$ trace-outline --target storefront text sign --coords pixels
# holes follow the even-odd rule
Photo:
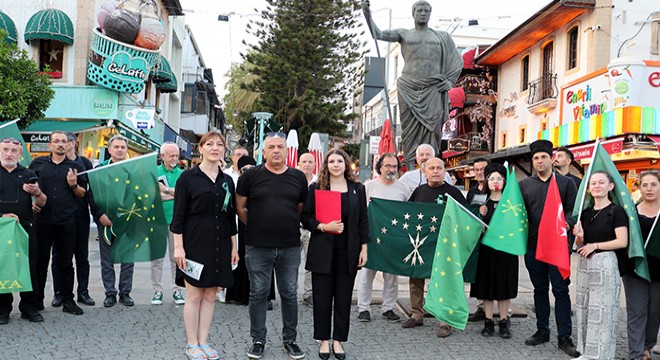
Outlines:
[[[573,147],[569,147],[574,156],[574,160],[588,159],[592,157],[594,147],[594,143]],[[601,144],[608,154],[612,155],[613,154],[620,153],[623,149],[623,138],[618,138],[614,139],[601,142]]]

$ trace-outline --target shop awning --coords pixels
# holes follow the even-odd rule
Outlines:
[[[10,44],[16,44],[18,35],[17,33],[17,29],[12,19],[8,15],[1,11],[0,12],[0,30],[3,30],[6,34],[5,41]]]
[[[156,151],[160,151],[160,144],[139,131],[135,129],[131,126],[123,123],[119,121],[116,121],[117,129],[118,133],[125,137],[129,140],[129,145],[136,144],[145,149],[147,149],[147,152]]]
[[[74,40],[74,28],[71,20],[63,11],[55,9],[46,9],[38,12],[31,17],[28,21],[25,30],[24,38],[27,44],[32,40],[56,40],[71,45]]]
[[[22,131],[22,133],[33,134],[49,134],[54,131],[60,131],[76,133],[98,130],[106,127],[105,122],[87,121],[67,121],[45,120],[37,120]]]
[[[176,92],[178,88],[178,85],[176,77],[171,68],[171,66],[166,58],[161,54],[159,58],[158,64],[152,71],[153,76],[152,80],[155,84],[157,89],[159,89],[163,93],[169,93]]]

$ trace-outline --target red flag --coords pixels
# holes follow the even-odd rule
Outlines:
[[[570,276],[570,258],[566,224],[563,207],[554,174],[552,175],[548,189],[546,200],[539,227],[536,254],[536,259],[557,267],[564,280]]]

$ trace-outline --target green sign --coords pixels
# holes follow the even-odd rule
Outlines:
[[[150,141],[145,137],[141,135],[135,133],[121,126],[117,127],[118,133],[140,146],[148,149],[152,151],[159,151],[159,146],[151,141]]]
[[[51,87],[55,92],[55,96],[45,114],[46,119],[118,119],[118,92],[94,86],[53,86]]]

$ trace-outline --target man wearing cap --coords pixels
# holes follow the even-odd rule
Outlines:
[[[553,174],[553,165],[552,154],[553,144],[547,140],[537,140],[530,144],[533,167],[537,173],[519,182],[529,221],[528,247],[525,257],[525,264],[534,288],[534,302],[537,318],[537,331],[525,341],[526,345],[535,346],[549,341],[550,335],[549,321],[550,307],[548,290],[551,283],[555,301],[555,314],[558,336],[558,347],[572,357],[580,356],[571,339],[572,330],[571,305],[569,294],[570,279],[563,280],[557,267],[537,260],[535,258],[539,227],[550,181]],[[556,181],[569,229],[574,225],[571,215],[577,192],[577,188],[572,180],[555,172]],[[566,246],[570,247],[567,241]]]

